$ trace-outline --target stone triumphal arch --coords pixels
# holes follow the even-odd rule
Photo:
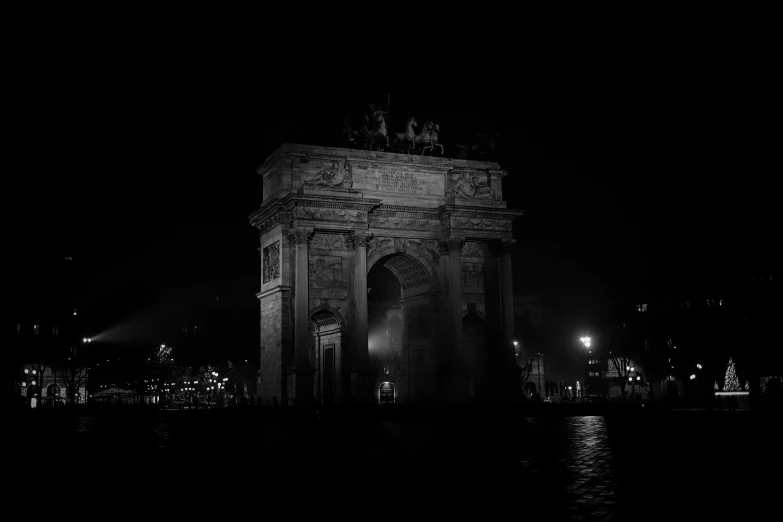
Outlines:
[[[259,395],[265,403],[315,403],[439,401],[469,402],[513,395],[515,362],[513,346],[512,222],[523,212],[507,209],[502,197],[502,178],[507,174],[495,163],[284,143],[258,170],[263,179],[263,203],[249,220],[260,231],[262,279],[259,297],[261,317]],[[379,282],[377,291],[368,286],[368,279]]]

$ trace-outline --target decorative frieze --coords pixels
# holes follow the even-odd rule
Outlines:
[[[366,222],[367,218],[367,213],[360,210],[338,209],[301,206],[295,207],[295,215],[297,219],[318,220],[322,221],[353,222]]]
[[[310,247],[313,249],[328,250],[345,250],[345,236],[342,234],[329,234],[319,233],[314,235],[310,243]]]
[[[510,220],[500,219],[491,219],[455,217],[452,220],[454,226],[458,228],[477,230],[498,231],[512,231],[512,223]]]
[[[424,219],[410,218],[394,217],[372,216],[369,217],[369,226],[373,228],[400,229],[424,231],[435,230],[439,228],[440,224],[436,221]]]
[[[284,225],[290,223],[293,217],[291,212],[285,211],[279,211],[263,221],[256,226],[262,235],[266,233],[273,228],[279,225]]]

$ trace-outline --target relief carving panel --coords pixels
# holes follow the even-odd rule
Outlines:
[[[276,241],[263,249],[262,263],[263,283],[267,283],[280,277],[280,242]]]
[[[310,287],[314,288],[331,289],[338,289],[343,287],[342,258],[338,256],[310,256],[309,261],[309,273]]]
[[[484,272],[482,263],[469,263],[461,263],[461,284],[464,286],[484,286]]]

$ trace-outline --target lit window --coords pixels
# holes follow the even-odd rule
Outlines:
[[[74,309],[73,311],[73,315],[76,316],[77,316],[77,309]]]
[[[33,325],[34,335],[38,335],[39,333],[39,325]]]
[[[637,305],[637,311],[640,312],[646,312],[648,309],[648,305],[646,304],[641,304]]]

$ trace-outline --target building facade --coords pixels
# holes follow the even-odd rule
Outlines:
[[[513,394],[515,367],[513,344],[512,222],[523,212],[508,209],[502,197],[502,178],[507,174],[496,163],[290,144],[284,144],[257,170],[263,179],[263,203],[249,220],[259,230],[262,282],[259,294],[261,321],[261,355],[258,394],[262,402],[311,403],[442,401],[469,402]],[[399,296],[391,296],[395,306],[370,304],[368,281],[383,277],[389,274],[396,280]]]

